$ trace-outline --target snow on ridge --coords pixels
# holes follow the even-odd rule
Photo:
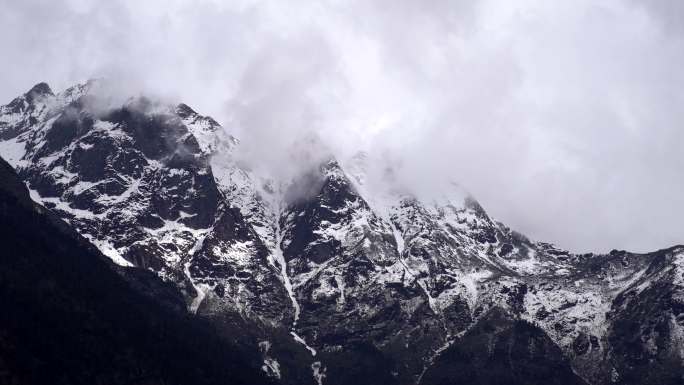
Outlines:
[[[133,267],[134,265],[125,259],[117,249],[107,240],[97,239],[92,236],[88,234],[82,235],[87,239],[101,251],[105,256],[109,257],[112,261],[118,265],[126,267]]]
[[[673,259],[673,263],[674,275],[673,284],[681,288],[684,288],[684,250],[679,250],[674,252]]]
[[[97,219],[99,216],[88,211],[71,208],[67,203],[62,201],[57,198],[44,198],[35,190],[29,189],[30,196],[33,201],[42,205],[45,206],[46,203],[54,204],[56,209],[69,213],[75,218],[88,219]],[[105,239],[97,239],[90,234],[82,233],[81,235],[89,241],[100,250],[101,253],[109,258],[118,265],[126,267],[132,267],[133,265],[123,257],[117,248],[113,246],[109,240]]]

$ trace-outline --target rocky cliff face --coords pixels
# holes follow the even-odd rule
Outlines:
[[[132,98],[121,104],[108,103],[98,90],[99,82],[88,82],[55,95],[43,83],[0,109],[0,153],[20,172],[36,200],[57,213],[117,263],[151,270],[182,289],[189,309],[222,324],[236,318],[250,323],[252,332],[246,343],[261,345],[265,372],[284,383],[431,383],[449,373],[442,370],[460,344],[471,346],[478,362],[498,357],[499,349],[528,343],[553,353],[553,362],[564,361],[577,376],[576,383],[679,383],[684,376],[684,246],[642,255],[618,251],[605,255],[575,255],[544,243],[534,242],[491,219],[477,201],[454,184],[428,196],[395,188],[390,173],[370,185],[362,156],[349,160],[329,159],[291,181],[277,183],[242,166],[232,156],[240,143],[209,117],[199,115],[186,105],[168,106],[143,98]],[[496,313],[496,327],[481,326]],[[522,356],[534,361],[535,351],[524,351]],[[486,336],[494,342],[479,344]]]

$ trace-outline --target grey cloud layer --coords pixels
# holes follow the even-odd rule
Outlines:
[[[56,90],[91,77],[115,78],[125,92],[141,92],[187,102],[203,113],[211,114],[242,139],[244,156],[255,165],[282,174],[300,163],[301,146],[313,137],[324,147],[345,158],[359,149],[370,150],[410,177],[427,174],[455,179],[475,194],[493,216],[532,237],[578,251],[623,248],[644,251],[684,242],[684,151],[684,71],[684,30],[681,25],[684,8],[679,1],[495,1],[326,1],[322,2],[202,1],[0,1],[0,43],[4,59],[0,65],[0,99],[6,102],[38,81],[48,81]]]

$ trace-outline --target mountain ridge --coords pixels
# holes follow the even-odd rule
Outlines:
[[[9,157],[38,200],[55,210],[115,261],[152,270],[181,289],[190,310],[214,320],[231,313],[292,335],[295,349],[311,352],[308,365],[315,382],[342,383],[357,374],[344,365],[356,355],[374,358],[395,383],[417,383],[435,360],[495,308],[534,324],[558,346],[577,374],[596,385],[622,381],[620,371],[629,376],[635,364],[648,368],[653,357],[669,362],[674,373],[682,373],[681,324],[682,283],[678,278],[681,246],[650,253],[573,254],[546,243],[534,242],[491,219],[475,199],[463,191],[447,197],[413,195],[391,189],[369,191],[362,165],[329,160],[284,187],[243,167],[232,155],[239,143],[212,118],[201,116],[185,104],[166,106],[142,99],[93,112],[87,108],[93,81],[56,94],[42,92],[45,101],[20,97],[0,109],[0,155]],[[660,285],[670,297],[662,299],[661,308],[642,311],[660,325],[660,329],[640,325],[643,335],[643,354],[628,364],[610,355],[621,346],[615,338],[626,306],[640,306],[640,286]],[[285,199],[284,191],[298,191],[298,200]],[[270,357],[270,374],[279,377],[271,367],[283,357]],[[670,262],[653,267],[658,257]],[[268,331],[259,336],[271,345]],[[672,337],[663,343],[662,330]],[[280,381],[302,381],[280,377]]]

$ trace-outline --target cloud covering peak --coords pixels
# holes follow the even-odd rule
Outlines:
[[[335,1],[309,2],[231,1],[48,1],[3,1],[0,17],[0,45],[3,50],[0,97],[7,102],[41,80],[47,81],[56,91],[94,76],[114,79],[124,94],[144,94],[187,103],[202,114],[212,115],[240,139],[244,158],[275,172],[287,172],[310,142],[345,159],[363,149],[424,184],[426,175],[457,181],[471,191],[493,216],[536,239],[554,242],[576,251],[622,248],[645,251],[684,242],[680,221],[684,216],[684,163],[682,118],[684,102],[684,31],[679,24],[684,8],[677,0],[548,2],[539,0],[509,1]]]

